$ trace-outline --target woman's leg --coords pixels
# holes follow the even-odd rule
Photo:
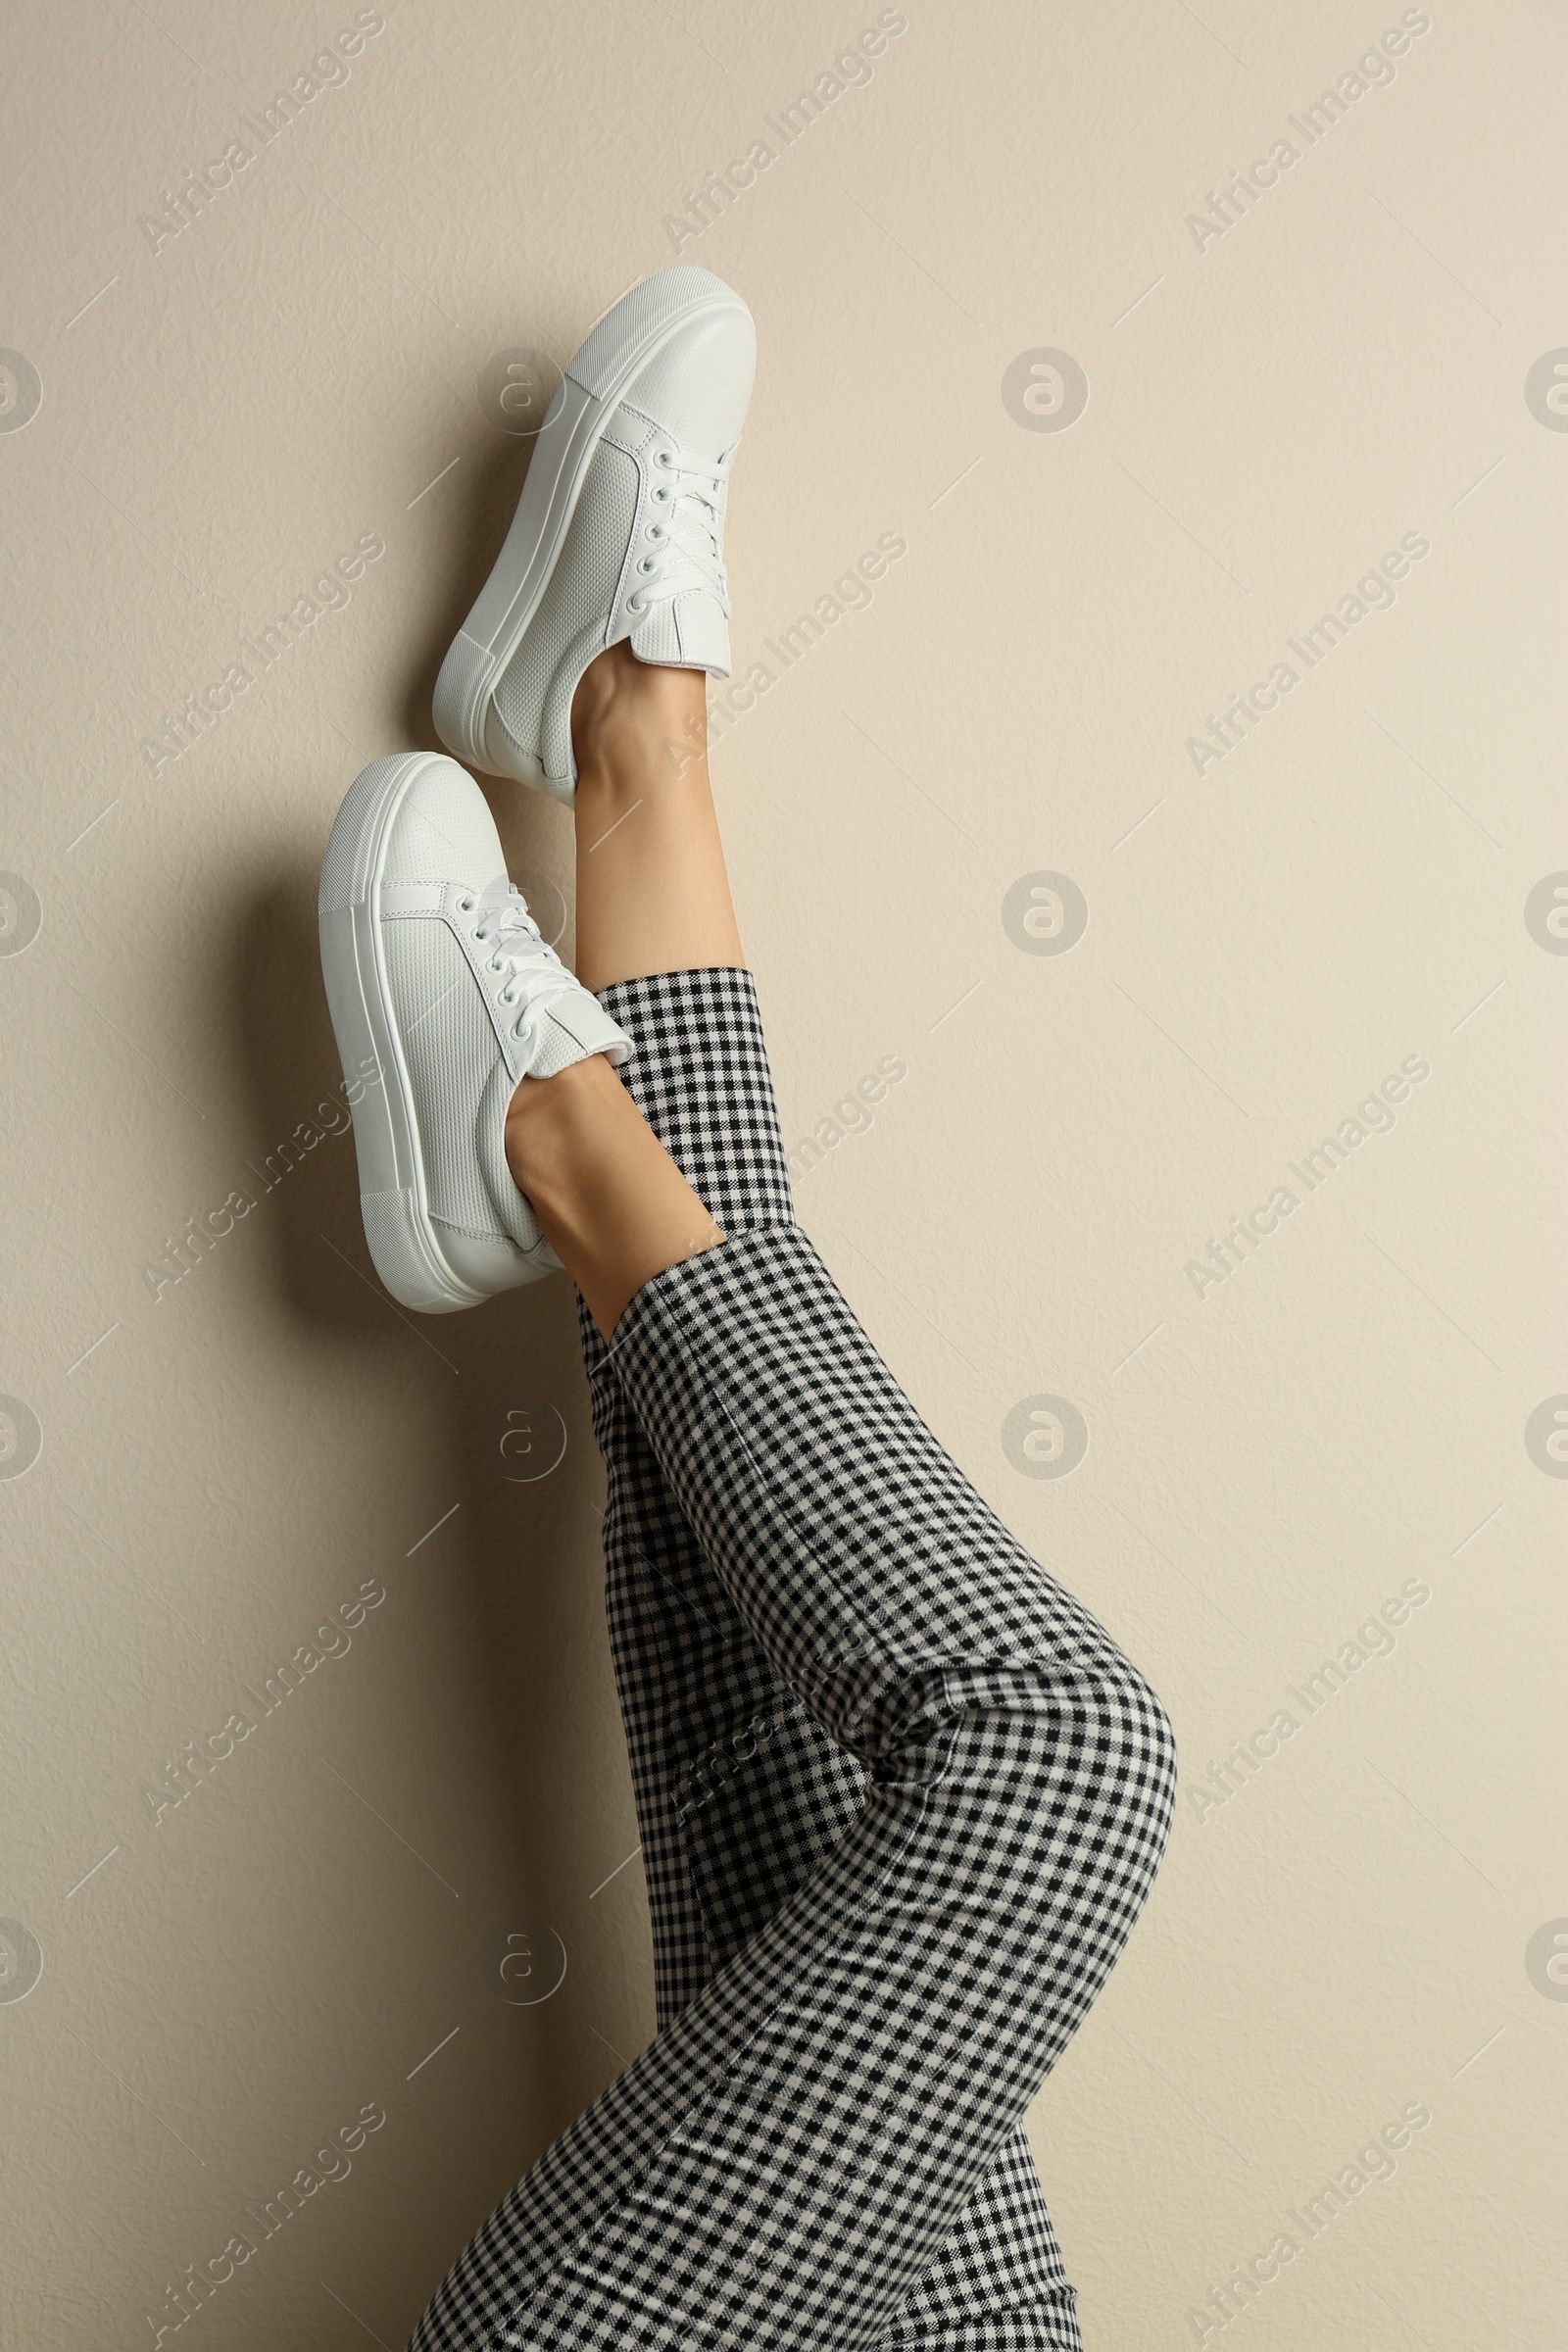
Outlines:
[[[705,673],[642,663],[623,642],[597,658],[585,671],[573,698],[572,726],[578,772],[575,806],[577,862],[575,968],[583,985],[595,991],[659,972],[745,965],[708,771]]]
[[[604,1328],[618,1324],[599,1378],[621,1389],[744,1628],[795,1699],[867,1776],[855,1826],[494,2215],[427,2314],[420,2344],[474,2344],[474,2318],[516,2343],[740,2342],[830,2346],[871,2341],[931,2263],[1113,1960],[1151,1879],[1169,1816],[1170,1737],[1156,1701],[1099,1628],[1003,1532],[912,1414],[799,1232],[784,1224],[738,1231],[718,1248],[669,1179],[647,1210],[648,1132],[630,1102],[571,1103],[545,1083],[508,1137],[514,1164]],[[636,1297],[622,1315],[612,1294],[645,1260]]]
[[[658,2023],[667,2025],[801,1885],[851,1827],[866,1796],[866,1768],[832,1740],[769,1666],[666,1490],[651,1448],[617,1382],[598,1379],[607,1347],[584,1306],[583,1343],[608,1483],[605,1530],[608,1620],[637,1797],[654,1941]],[[580,683],[574,715],[578,773],[577,970],[638,1046],[621,1077],[642,1114],[725,1233],[794,1222],[788,1168],[754,985],[745,969],[707,770],[705,681],[689,672],[651,669],[620,653],[595,662]],[[1080,2352],[1074,2299],[1022,2130],[1006,2140],[959,2220],[878,2341],[933,2349],[961,2325],[972,2347],[985,2328],[1003,2328],[1007,2344]]]

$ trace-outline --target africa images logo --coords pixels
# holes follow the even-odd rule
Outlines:
[[[238,178],[325,90],[342,87],[351,77],[350,62],[363,54],[368,41],[386,30],[386,20],[376,9],[360,9],[354,21],[267,102],[239,117],[239,127],[219,154],[200,167],[185,169],[172,189],[165,189],[156,213],[142,213],[137,221],[154,256],[205,216],[217,199],[236,184]]]
[[[1312,102],[1285,118],[1295,137],[1282,132],[1273,140],[1266,155],[1257,159],[1244,172],[1232,169],[1224,186],[1206,191],[1206,213],[1191,212],[1186,219],[1187,229],[1200,255],[1230,230],[1312,149],[1328,135],[1373,88],[1387,87],[1397,77],[1395,60],[1403,58],[1413,43],[1432,29],[1432,19],[1419,7],[1404,10],[1398,25],[1390,28]]]
[[[1421,530],[1411,529],[1321,615],[1311,626],[1285,640],[1292,659],[1278,659],[1265,677],[1224,705],[1223,715],[1210,711],[1205,721],[1206,733],[1190,735],[1185,747],[1199,777],[1238,747],[1302,679],[1332,654],[1373,611],[1390,611],[1397,600],[1395,585],[1430,554],[1432,542]]]

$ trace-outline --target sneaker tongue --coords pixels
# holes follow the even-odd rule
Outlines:
[[[729,626],[718,601],[704,591],[695,587],[651,607],[631,632],[630,641],[634,654],[646,662],[705,669],[719,677],[728,677],[730,665]]]

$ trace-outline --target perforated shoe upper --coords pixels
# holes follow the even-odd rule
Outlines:
[[[416,1118],[429,1211],[451,1255],[471,1275],[484,1268],[483,1288],[507,1288],[506,1260],[516,1254],[554,1265],[531,1209],[511,1177],[503,1148],[506,1109],[522,1076],[547,1077],[597,1051],[623,1062],[631,1050],[625,1035],[545,944],[521,895],[506,874],[502,847],[488,807],[473,780],[454,762],[435,760],[413,782],[390,824],[377,899],[382,962]]]
[[[495,690],[487,720],[487,752],[501,772],[517,774],[569,801],[576,776],[570,743],[570,705],[577,682],[594,655],[625,639],[642,661],[730,674],[729,601],[723,562],[723,532],[729,479],[755,373],[755,331],[749,314],[739,304],[703,315],[677,330],[648,364],[612,414],[586,471],[577,504],[541,601]]]

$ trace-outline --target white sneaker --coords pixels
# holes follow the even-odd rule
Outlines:
[[[729,602],[721,553],[727,484],[756,371],[755,328],[742,298],[705,269],[677,265],[638,284],[603,317],[569,366],[540,430],[516,514],[493,572],[444,660],[433,696],[436,730],[457,755],[570,802],[575,791],[569,711],[576,683],[594,656],[625,638],[642,661],[729,676]]]
[[[410,753],[374,761],[352,785],[335,822],[322,865],[318,906],[323,975],[352,1109],[366,1236],[377,1273],[404,1305],[436,1313],[467,1306],[560,1267],[512,1177],[503,1145],[507,1107],[522,1075],[547,1077],[598,1052],[618,1065],[629,1057],[631,1042],[545,944],[508,873],[494,820],[473,779],[445,756]]]

